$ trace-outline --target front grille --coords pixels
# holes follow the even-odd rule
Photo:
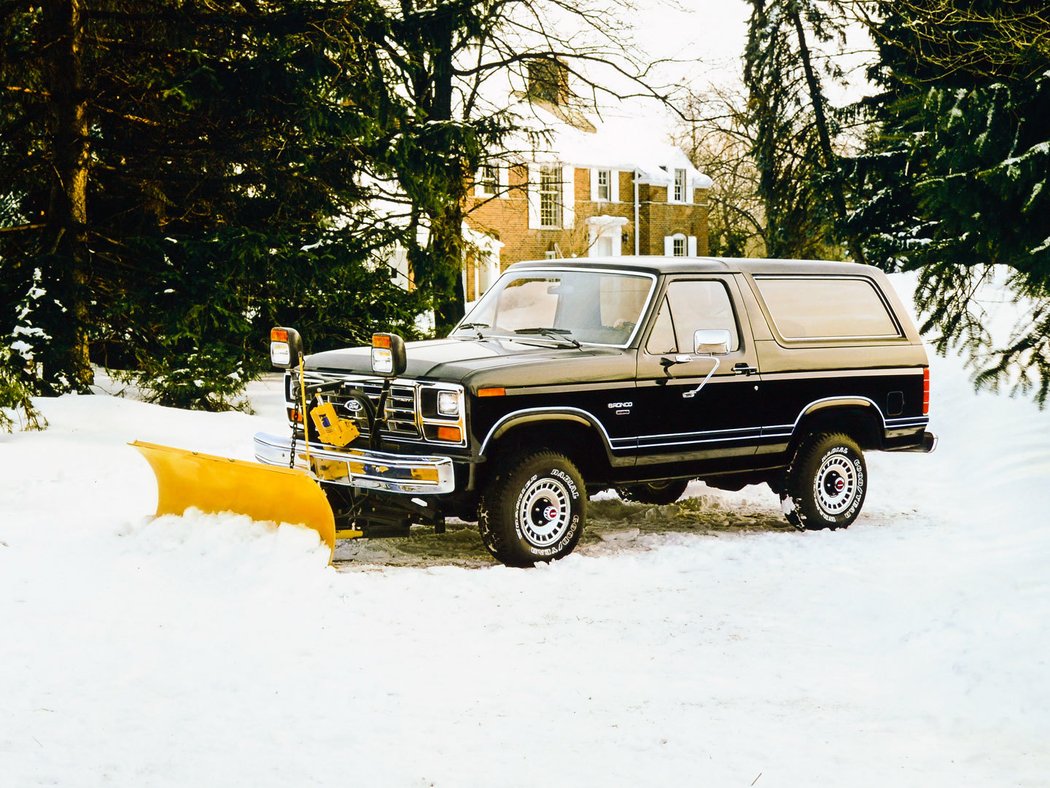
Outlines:
[[[326,388],[321,395],[323,399],[334,404],[340,417],[353,419],[362,436],[370,435],[368,421],[361,408],[355,409],[354,393],[362,393],[369,399],[374,409],[378,407],[383,381],[373,379],[359,379],[348,376],[325,376],[320,379],[308,375],[308,383],[320,382],[327,383],[341,380],[343,384],[336,388]],[[381,433],[386,436],[414,439],[421,438],[417,413],[417,399],[415,386],[395,384],[391,386],[386,403],[386,427]]]

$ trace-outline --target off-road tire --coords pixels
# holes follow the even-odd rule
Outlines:
[[[689,480],[669,480],[665,481],[641,484],[620,486],[616,488],[619,496],[622,500],[648,504],[665,505],[673,503],[680,499],[687,487]]]
[[[854,522],[861,510],[867,492],[867,479],[866,466],[861,449],[853,439],[842,433],[816,433],[805,438],[799,446],[786,472],[780,497],[783,511],[788,521],[797,527],[812,530],[845,528]]]
[[[587,495],[582,477],[573,463],[565,456],[554,451],[542,450],[512,455],[501,460],[498,468],[483,489],[478,506],[478,527],[485,546],[496,559],[509,566],[525,567],[562,558],[572,552],[579,540],[584,526]]]

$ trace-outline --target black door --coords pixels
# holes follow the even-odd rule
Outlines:
[[[638,385],[634,405],[634,419],[638,432],[638,466],[655,466],[667,463],[684,464],[698,475],[706,468],[721,470],[747,467],[755,452],[762,425],[757,357],[746,315],[741,308],[735,278],[728,276],[682,277],[668,282],[648,331],[643,337],[638,353],[637,371]],[[701,356],[693,355],[693,336],[697,329],[728,329],[730,338],[729,354]]]

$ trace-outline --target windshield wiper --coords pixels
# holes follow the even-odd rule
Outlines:
[[[576,348],[580,348],[581,344],[571,336],[571,331],[567,329],[561,329],[550,327],[533,327],[529,328],[523,328],[515,330],[515,334],[520,335],[541,335],[548,338],[568,343]]]
[[[455,328],[455,332],[459,332],[461,330],[467,330],[474,329],[476,332],[477,339],[483,339],[484,336],[481,329],[491,328],[489,324],[480,322],[463,323]]]

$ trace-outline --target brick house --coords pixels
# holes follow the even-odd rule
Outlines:
[[[525,101],[547,143],[493,156],[477,173],[466,208],[468,237],[485,240],[487,250],[466,257],[464,280],[467,302],[475,300],[508,264],[522,260],[549,257],[706,254],[708,241],[706,195],[712,181],[694,168],[682,150],[656,139],[648,139],[636,124],[593,121],[571,107],[565,88],[538,95],[531,90]]]

